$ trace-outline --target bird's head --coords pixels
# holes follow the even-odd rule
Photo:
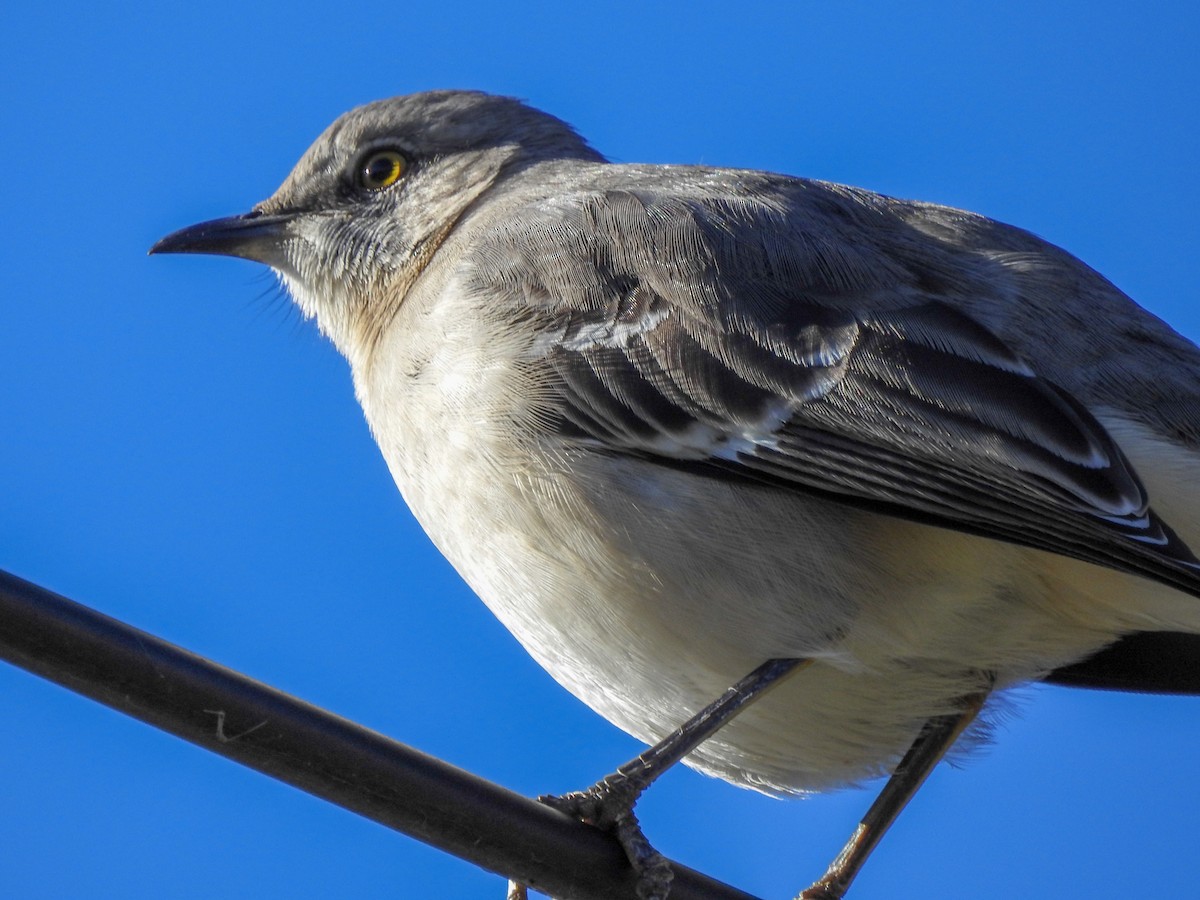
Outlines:
[[[262,262],[275,270],[304,314],[313,318],[347,356],[353,355],[366,323],[375,323],[398,305],[465,211],[497,181],[529,165],[558,158],[601,159],[568,124],[515,100],[476,92],[436,91],[382,100],[355,109],[338,118],[309,148],[276,192],[247,213],[205,222],[172,233],[155,244],[150,253],[201,253],[234,256]]]

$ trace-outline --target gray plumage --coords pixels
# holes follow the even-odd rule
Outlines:
[[[509,99],[459,91],[386,99],[347,113],[319,138],[276,194],[245,217],[204,224],[165,239],[157,249],[230,253],[266,262],[351,363],[357,395],[400,490],[435,543],[535,658],[583,701],[642,740],[656,740],[768,657],[807,657],[820,661],[731,723],[687,760],[698,768],[771,793],[826,789],[890,769],[928,718],[950,711],[961,696],[1046,675],[1134,632],[1200,632],[1200,571],[1188,547],[1200,545],[1200,351],[1083,264],[1029,233],[960,210],[884,197],[864,190],[761,172],[694,167],[608,164],[563,122]],[[363,167],[381,150],[400,153],[404,171],[390,187],[364,186]]]

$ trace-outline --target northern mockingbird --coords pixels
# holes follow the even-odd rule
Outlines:
[[[200,224],[163,238],[154,251],[228,254],[267,263],[348,360],[365,416],[404,497],[438,548],[540,664],[590,707],[643,741],[656,742],[712,703],[676,737],[591,791],[554,802],[615,829],[646,876],[645,895],[664,896],[668,877],[636,829],[631,805],[644,784],[683,753],[694,768],[770,794],[822,791],[900,769],[839,860],[805,896],[838,897],[890,820],[961,732],[980,737],[977,712],[991,694],[1029,679],[1155,690],[1200,689],[1200,567],[1187,545],[1200,546],[1200,351],[1075,258],[1026,232],[967,212],[779,174],[703,167],[610,164],[564,122],[509,98],[445,90],[376,102],[344,114],[313,144],[277,192],[247,214]]]

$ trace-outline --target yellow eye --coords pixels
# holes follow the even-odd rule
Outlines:
[[[382,150],[371,154],[365,159],[359,170],[359,181],[362,187],[371,190],[381,190],[391,186],[399,180],[406,168],[406,161],[402,154],[394,150]]]

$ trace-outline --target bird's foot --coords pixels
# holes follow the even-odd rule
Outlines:
[[[561,796],[542,796],[540,801],[564,813],[615,834],[638,876],[637,893],[641,900],[666,900],[673,876],[668,860],[655,850],[644,836],[633,810],[637,800],[647,787],[747,706],[759,699],[787,676],[812,664],[812,659],[774,658],[766,661],[660,741],[590,788]]]
[[[816,882],[797,896],[796,900],[842,900],[845,892],[844,887],[822,879]]]
[[[617,771],[588,789],[559,796],[551,795],[539,797],[539,801],[559,811],[614,834],[638,876],[637,893],[640,900],[666,900],[673,876],[669,863],[665,857],[653,848],[643,833],[633,810],[637,800],[646,786]]]

